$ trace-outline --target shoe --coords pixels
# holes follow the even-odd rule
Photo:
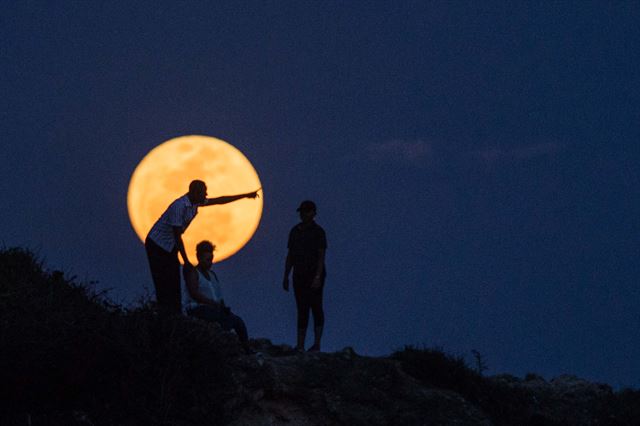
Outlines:
[[[320,346],[315,344],[314,345],[310,347],[307,351],[308,352],[320,352]]]

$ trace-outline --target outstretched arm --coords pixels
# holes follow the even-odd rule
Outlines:
[[[205,206],[225,204],[245,198],[249,198],[254,199],[260,196],[258,194],[259,189],[255,191],[243,194],[234,195],[228,196],[224,196],[213,198],[207,198],[203,204]]]

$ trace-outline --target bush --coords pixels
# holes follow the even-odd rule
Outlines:
[[[404,350],[393,353],[392,358],[399,360],[404,371],[427,385],[449,390],[459,393],[467,400],[476,404],[487,414],[496,425],[525,425],[532,424],[529,407],[530,396],[524,391],[512,388],[483,377],[480,372],[469,368],[462,357],[449,355],[438,348],[434,349],[427,348],[419,349],[412,346],[406,346]],[[476,358],[480,357],[479,353]]]
[[[458,357],[446,354],[440,349],[431,349],[427,348],[419,349],[412,346],[406,346],[404,350],[394,352],[391,357],[400,361],[404,371],[424,383],[435,387],[452,390],[461,394],[474,402],[478,400],[482,378],[479,373],[469,368],[462,357]]]
[[[240,350],[236,340],[213,325],[179,316],[172,317],[160,316],[147,304],[132,310],[124,309],[91,290],[89,285],[76,283],[59,272],[47,273],[32,253],[23,249],[13,248],[0,251],[0,368],[2,418],[21,419],[22,424],[28,413],[45,424],[73,424],[85,415],[95,424],[215,424],[224,422],[224,404],[230,397],[233,381],[226,364]]]
[[[632,389],[624,389],[616,393],[612,394],[598,405],[596,412],[596,424],[615,426],[632,425],[640,424],[640,391]]]

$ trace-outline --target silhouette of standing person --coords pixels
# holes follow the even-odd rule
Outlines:
[[[155,223],[146,237],[145,246],[156,294],[157,303],[160,310],[166,313],[179,314],[181,310],[180,266],[178,258],[178,252],[182,256],[185,266],[192,266],[187,256],[182,239],[182,235],[198,212],[198,208],[202,207],[229,203],[244,198],[254,198],[258,196],[257,191],[243,194],[213,198],[207,198],[207,186],[202,180],[195,180],[190,183],[188,193],[172,202],[167,209]]]
[[[326,274],[325,261],[325,254],[327,246],[325,231],[314,220],[316,213],[316,206],[313,201],[307,200],[302,202],[297,210],[302,221],[291,229],[288,241],[288,253],[286,258],[283,289],[289,292],[289,274],[293,268],[293,284],[297,310],[297,340],[296,349],[304,352],[304,345],[309,319],[309,310],[313,313],[314,325],[314,343],[308,350],[312,352],[320,351],[324,324],[323,299],[323,291]]]

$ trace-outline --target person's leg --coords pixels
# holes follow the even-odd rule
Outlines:
[[[153,241],[147,238],[145,245],[153,282],[156,294],[156,299],[159,310],[165,312],[169,312],[173,311],[171,300],[172,300],[172,290],[171,292],[173,278],[172,273],[173,260],[172,253],[167,252],[160,247]]]
[[[246,326],[243,320],[238,316],[232,313],[222,314],[216,309],[214,309],[210,306],[201,306],[189,311],[190,315],[195,316],[208,321],[216,322],[226,331],[234,330],[235,331],[246,354],[251,354],[255,353],[250,349],[248,342],[248,334]]]
[[[178,259],[177,252],[172,252],[167,264],[167,298],[168,296],[167,305],[168,310],[173,314],[180,314],[182,311],[181,298],[182,294],[181,289],[180,264]]]
[[[312,311],[314,322],[314,343],[310,350],[315,351],[320,351],[321,345],[321,340],[323,332],[324,322],[323,299],[323,286],[318,289],[312,289],[310,293],[310,306]]]
[[[246,354],[254,354],[255,352],[250,348],[248,338],[248,334],[245,322],[237,315],[231,314],[232,327],[238,335],[240,342]]]
[[[204,305],[200,305],[195,308],[187,310],[187,315],[206,321],[211,322],[215,322],[220,323],[221,318],[218,310],[212,306]]]
[[[210,322],[215,322],[219,324],[223,330],[227,331],[234,330],[238,336],[241,342],[248,342],[248,334],[246,326],[243,320],[238,316],[232,313],[222,315],[218,309],[208,305],[201,305],[188,311],[188,315]]]
[[[297,283],[294,276],[294,291],[297,309],[297,340],[296,349],[300,350],[304,350],[304,345],[309,319],[309,313],[310,307],[307,287],[302,283],[298,282]]]
[[[234,330],[238,336],[241,342],[248,342],[248,334],[246,326],[243,320],[238,316],[232,313],[230,313],[223,318],[221,322],[223,329],[228,330]]]

